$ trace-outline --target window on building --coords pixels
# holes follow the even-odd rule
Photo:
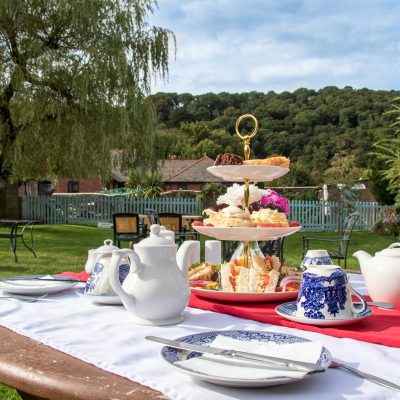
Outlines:
[[[179,185],[178,189],[185,190],[187,190],[187,184],[182,183],[180,184]]]
[[[69,181],[68,184],[68,193],[79,193],[79,182],[77,181]]]

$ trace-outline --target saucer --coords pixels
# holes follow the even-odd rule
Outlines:
[[[95,304],[112,305],[121,305],[122,301],[120,297],[118,296],[97,295],[93,295],[85,293],[84,292],[84,288],[81,288],[75,291],[80,296],[87,299],[88,300]]]
[[[276,313],[289,320],[300,323],[305,324],[317,326],[340,326],[345,325],[352,324],[359,321],[371,316],[373,313],[371,309],[369,308],[359,314],[355,314],[353,317],[345,319],[336,319],[332,320],[326,319],[314,319],[296,316],[297,306],[297,302],[288,302],[280,305],[275,308]]]

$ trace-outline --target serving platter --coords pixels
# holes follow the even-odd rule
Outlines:
[[[241,241],[246,240],[250,241],[265,240],[274,240],[277,238],[291,235],[303,228],[301,226],[289,227],[220,227],[198,226],[193,226],[193,229],[204,235],[215,238],[219,240],[226,240]]]
[[[271,293],[247,293],[229,292],[214,290],[210,290],[201,288],[191,287],[191,291],[197,296],[213,300],[228,302],[272,302],[285,301],[293,299],[296,299],[298,295],[298,291],[279,291]]]
[[[368,308],[364,311],[358,314],[355,314],[353,317],[344,319],[316,319],[301,317],[296,316],[297,306],[297,302],[289,302],[287,303],[281,304],[275,308],[276,313],[287,319],[291,321],[296,322],[303,324],[318,326],[342,326],[352,324],[369,317],[373,315],[372,309]]]
[[[161,355],[164,360],[179,371],[189,375],[193,378],[198,379],[222,386],[250,388],[251,387],[265,387],[296,382],[308,377],[311,374],[305,374],[301,377],[286,376],[284,371],[282,376],[264,377],[254,377],[243,374],[239,377],[229,377],[230,371],[228,368],[224,368],[225,362],[229,363],[230,358],[218,362],[222,365],[218,370],[218,375],[205,372],[187,367],[183,361],[196,357],[201,357],[203,353],[177,349],[166,346],[161,349]],[[309,340],[293,335],[263,331],[231,330],[233,331],[213,331],[200,333],[182,337],[175,340],[193,344],[204,345],[210,343],[219,335],[226,336],[237,340],[246,341],[253,341],[256,343],[265,342],[273,342],[279,344],[290,344],[304,342],[309,342]],[[323,369],[327,369],[332,361],[332,357],[327,349],[323,347],[317,364]],[[249,371],[244,364],[242,367],[244,372]],[[256,368],[260,368],[259,364]]]
[[[289,168],[279,166],[267,165],[222,165],[218,166],[212,166],[207,168],[208,172],[215,176],[231,182],[242,182],[246,179],[255,182],[271,181],[280,177],[281,177],[289,172]]]

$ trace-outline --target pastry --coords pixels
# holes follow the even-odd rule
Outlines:
[[[261,208],[257,211],[253,211],[251,214],[251,220],[257,225],[264,225],[265,228],[269,226],[274,227],[288,227],[289,225],[288,221],[284,212],[280,212],[276,209],[265,208]]]
[[[243,163],[243,157],[234,154],[228,153],[224,153],[226,154],[219,154],[216,159],[214,163],[215,166],[224,165],[242,165]]]
[[[211,279],[213,275],[216,271],[212,264],[210,262],[206,262],[190,270],[189,271],[188,276],[189,274],[189,281],[195,281],[200,280],[207,281],[211,280]]]
[[[263,159],[244,160],[243,163],[245,165],[268,165],[279,166],[287,168],[289,168],[290,160],[287,158],[283,156],[277,156],[275,157],[271,157]]]
[[[251,220],[249,211],[236,206],[227,206],[217,211],[213,210],[215,209],[210,208],[203,211],[208,217],[202,222],[205,224],[211,224],[216,227],[253,227],[257,225]]]

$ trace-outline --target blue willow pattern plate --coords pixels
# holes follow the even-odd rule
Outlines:
[[[357,322],[366,318],[373,314],[372,309],[368,308],[364,311],[358,314],[354,314],[352,318],[344,319],[317,319],[301,317],[296,317],[297,307],[297,302],[290,302],[278,305],[275,309],[277,313],[288,320],[304,324],[319,326],[338,326],[351,324]]]
[[[202,353],[191,351],[172,348],[173,347],[164,346],[161,351],[162,358],[172,366],[176,368],[181,372],[188,374],[195,378],[220,385],[234,387],[264,387],[288,383],[298,381],[300,378],[286,377],[282,377],[259,379],[246,379],[244,378],[240,380],[206,374],[175,363],[195,357],[200,357]],[[235,330],[227,331],[212,331],[186,336],[176,339],[178,341],[201,345],[210,343],[214,340],[216,336],[226,336],[234,339],[243,341],[272,342],[280,344],[287,344],[303,342],[307,342],[310,340],[289,334],[259,331]],[[327,349],[324,346],[317,364],[324,369],[328,368],[332,361],[331,355]],[[312,374],[307,374],[306,377]]]

